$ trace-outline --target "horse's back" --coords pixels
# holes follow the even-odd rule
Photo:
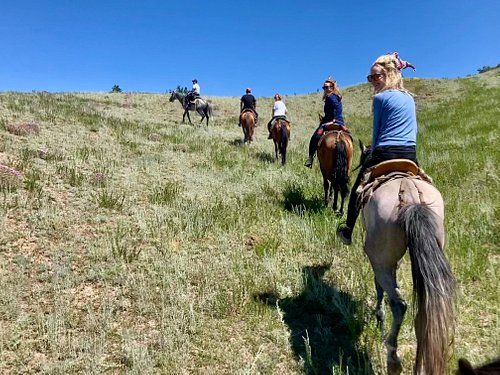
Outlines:
[[[287,120],[281,119],[277,119],[273,124],[271,130],[272,135],[274,140],[279,143],[281,139],[281,133],[282,129],[286,131],[288,136],[290,135],[290,124]]]
[[[398,223],[400,211],[403,207],[411,205],[424,204],[434,212],[439,231],[444,234],[443,226],[444,216],[444,206],[441,194],[432,184],[416,178],[397,178],[384,183],[375,190],[363,208],[363,223],[366,230],[365,251],[372,262],[387,264],[398,261],[404,254],[406,250],[406,241],[404,233]]]
[[[345,156],[347,159],[347,175],[349,176],[351,172],[353,151],[352,141],[350,137],[338,131],[331,132],[324,134],[319,143],[317,153],[320,166],[320,169],[325,177],[329,178],[333,178],[332,173],[336,163],[338,142],[343,142],[345,145]]]
[[[255,118],[253,112],[249,111],[246,111],[241,114],[241,119],[242,123],[244,122],[247,124],[255,124]]]

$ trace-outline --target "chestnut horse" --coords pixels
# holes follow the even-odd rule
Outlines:
[[[255,141],[255,118],[253,112],[250,110],[246,111],[244,111],[241,115],[241,126],[243,130],[244,136],[244,142],[245,144],[249,144],[254,141]]]
[[[413,300],[415,315],[414,324],[417,343],[415,363],[413,370],[414,374],[445,375],[450,345],[454,330],[454,312],[455,280],[443,251],[444,243],[444,204],[440,193],[435,186],[416,175],[406,173],[388,176],[385,182],[375,189],[362,208],[363,222],[366,232],[364,248],[374,271],[377,296],[376,313],[378,324],[383,329],[385,314],[383,307],[383,295],[387,293],[393,318],[390,332],[385,341],[387,352],[387,367],[389,375],[400,374],[402,370],[401,361],[397,353],[398,345],[397,339],[407,307],[399,288],[396,277],[398,264],[408,248],[410,256],[413,284]]]
[[[290,122],[284,119],[276,119],[273,125],[271,130],[272,138],[274,143],[275,153],[276,160],[278,160],[281,154],[281,162],[283,166],[286,162],[286,153],[291,129]]]
[[[323,178],[324,196],[324,203],[327,207],[333,193],[334,193],[332,209],[337,212],[338,193],[340,192],[341,198],[340,210],[336,213],[343,215],[344,202],[349,190],[348,186],[353,154],[353,143],[350,134],[341,130],[333,130],[325,133],[320,140],[317,151],[318,159]],[[340,129],[336,125],[334,129]]]

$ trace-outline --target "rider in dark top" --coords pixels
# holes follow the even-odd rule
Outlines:
[[[340,91],[337,86],[336,81],[331,78],[324,81],[323,90],[324,90],[323,97],[325,102],[324,107],[324,116],[322,122],[315,131],[310,140],[309,147],[309,157],[305,164],[306,167],[312,168],[312,166],[318,143],[325,130],[325,127],[335,124],[343,128],[344,122],[342,112],[342,97]]]
[[[255,97],[251,94],[251,90],[252,89],[248,88],[246,90],[246,94],[241,97],[240,104],[240,117],[239,126],[241,126],[241,113],[245,110],[250,110],[254,113],[255,117],[255,121],[257,124],[258,118],[258,114],[256,111],[256,101]]]

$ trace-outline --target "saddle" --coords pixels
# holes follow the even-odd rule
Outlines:
[[[286,122],[289,126],[290,122],[285,116],[278,116],[272,120],[271,124],[271,128],[274,127],[278,120],[282,120]]]
[[[255,120],[257,118],[256,114],[254,110],[250,108],[245,108],[241,111],[240,116],[241,119],[241,115],[247,112],[250,112],[253,116]]]
[[[368,201],[376,190],[384,184],[395,179],[405,178],[418,179],[426,182],[432,185],[433,183],[432,178],[425,173],[423,169],[417,166],[417,164],[410,160],[406,159],[395,159],[386,161],[380,163],[367,169],[363,175],[360,184],[357,189],[357,199],[356,204],[358,209],[361,209]]]
[[[202,102],[203,104],[204,100],[199,96],[197,97],[192,98],[189,100],[189,104],[193,104],[196,105],[199,103],[197,102]]]

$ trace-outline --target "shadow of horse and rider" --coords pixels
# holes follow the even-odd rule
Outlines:
[[[290,333],[290,345],[297,360],[304,362],[304,370],[306,374],[332,374],[333,368],[341,369],[344,373],[348,368],[349,374],[370,375],[374,373],[368,354],[357,345],[357,340],[364,328],[364,308],[362,303],[354,299],[350,294],[340,291],[323,280],[324,275],[329,269],[330,265],[304,266],[302,275],[304,288],[301,294],[295,297],[279,298],[276,291],[267,291],[254,295],[254,299],[272,308],[276,308],[282,317],[283,322],[288,326]]]

